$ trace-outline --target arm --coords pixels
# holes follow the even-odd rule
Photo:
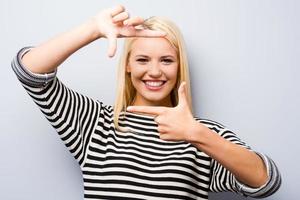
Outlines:
[[[239,193],[245,196],[250,196],[256,198],[263,198],[271,195],[276,192],[279,188],[281,184],[281,177],[277,167],[272,159],[265,155],[261,153],[254,151],[236,136],[236,134],[231,131],[223,126],[214,122],[207,120],[196,120],[206,127],[210,129],[211,134],[216,135],[236,146],[246,150],[246,154],[250,152],[260,158],[263,163],[267,176],[267,180],[263,183],[256,186],[245,183],[251,179],[249,177],[254,176],[253,180],[257,182],[257,174],[263,171],[255,168],[255,167],[250,168],[254,161],[250,159],[245,153],[245,158],[238,157],[242,163],[240,163],[233,161],[231,156],[235,156],[237,154],[228,154],[224,153],[224,158],[217,160],[214,157],[211,164],[211,173],[210,190],[214,192],[230,191],[234,191]],[[236,165],[244,166],[244,170],[238,167],[233,167],[230,169],[225,166],[226,162],[221,163],[223,160],[228,159],[236,163]],[[245,173],[246,180],[242,181],[238,179],[240,179],[240,175],[236,175],[233,170],[238,170],[237,173]],[[248,167],[249,171],[246,170]],[[241,152],[242,156],[244,154]]]
[[[136,29],[134,27],[142,24],[144,20],[140,17],[130,18],[128,14],[123,6],[116,6],[116,7],[104,10],[100,12],[86,22],[74,28],[51,39],[36,47],[22,57],[23,64],[30,71],[34,73],[40,73],[40,74],[52,72],[65,60],[72,54],[84,46],[100,38],[104,37],[108,39],[109,43],[108,55],[112,57],[115,53],[116,49],[116,37],[131,37],[135,36],[142,37],[159,37],[164,36],[164,33],[156,31]]]
[[[256,154],[255,152],[251,151],[240,145],[235,144],[227,140],[221,136],[215,133],[207,127],[200,123],[196,122],[194,127],[192,131],[195,138],[193,138],[193,144],[198,148],[207,154],[218,162],[228,170],[231,171],[236,178],[238,180],[249,186],[256,188],[261,186],[266,183],[268,179],[268,175],[265,164],[261,157]]]
[[[87,22],[44,43],[34,48],[22,48],[12,62],[12,68],[25,89],[40,109],[46,118],[55,129],[64,143],[77,161],[83,167],[89,142],[100,114],[104,115],[103,104],[88,97],[74,91],[63,84],[56,76],[56,68],[75,51],[98,38],[107,37],[111,44],[109,50],[109,55],[113,55],[116,49],[115,42],[116,38],[122,36],[131,36],[135,35],[142,36],[156,36],[161,34],[153,31],[139,30],[135,30],[134,26],[143,22],[140,18],[129,18],[123,7],[116,7],[116,8],[104,10]],[[128,25],[123,27],[123,24],[126,20]]]
[[[42,74],[49,73],[55,71],[58,66],[63,62],[72,54],[82,47],[99,38],[99,35],[96,30],[92,21],[91,20],[84,23],[77,27],[76,27],[69,31],[61,34],[55,37],[32,49],[27,53],[23,56],[22,61],[24,66],[30,71],[34,73]]]

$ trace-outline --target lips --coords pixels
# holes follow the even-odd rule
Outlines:
[[[160,90],[166,82],[167,81],[159,80],[145,80],[143,81],[147,89],[155,91]]]

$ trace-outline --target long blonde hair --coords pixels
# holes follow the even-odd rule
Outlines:
[[[171,98],[173,106],[176,106],[178,103],[178,94],[177,90],[181,82],[186,81],[186,90],[187,98],[191,112],[193,112],[192,106],[192,102],[190,84],[188,62],[184,42],[183,38],[179,29],[174,23],[167,19],[160,17],[152,17],[145,20],[142,26],[146,29],[163,31],[166,32],[166,36],[164,36],[176,50],[179,62],[179,70],[177,74],[177,81],[174,88],[171,92]],[[126,111],[126,108],[132,104],[136,94],[136,91],[131,81],[130,74],[126,72],[126,67],[128,63],[132,45],[135,39],[136,38],[126,38],[124,42],[124,47],[123,52],[120,59],[117,77],[117,83],[116,98],[114,106],[114,122],[115,128],[122,131],[127,131],[119,126],[119,118],[122,111]]]

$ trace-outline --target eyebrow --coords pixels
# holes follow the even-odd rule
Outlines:
[[[175,59],[177,58],[172,55],[166,55],[159,57],[163,59],[167,58],[171,58]],[[147,58],[151,58],[147,55],[141,54],[137,55],[135,55],[135,58],[140,57]]]

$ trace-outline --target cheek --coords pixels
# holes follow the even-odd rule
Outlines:
[[[143,77],[145,73],[144,70],[136,68],[132,69],[131,70],[131,81],[133,85],[135,88],[140,87],[138,86],[142,83],[140,81]]]
[[[131,75],[132,79],[139,79],[145,74],[145,70],[144,70],[140,68],[136,68],[131,70]]]
[[[173,66],[175,67],[168,68],[170,69],[165,72],[165,73],[169,79],[171,79],[176,82],[177,78],[178,71],[179,67],[177,66]]]
[[[141,76],[144,72],[145,74],[145,70],[143,66],[140,66],[133,62],[129,61],[128,65],[126,69],[127,69],[127,72],[130,72],[132,77],[136,77]]]

